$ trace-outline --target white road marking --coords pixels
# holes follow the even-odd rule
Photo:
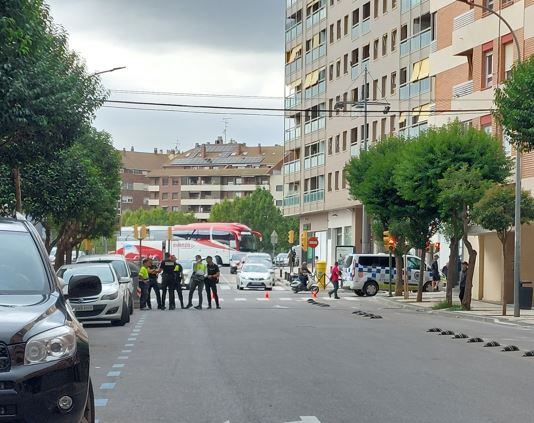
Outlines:
[[[221,290],[229,290],[232,288],[228,285],[222,285],[220,286]]]
[[[292,301],[293,299],[294,298],[286,297],[282,297],[278,299],[281,301]]]
[[[234,298],[235,301],[247,301],[247,298],[235,297],[237,298]]]
[[[257,299],[257,301],[269,301],[269,298],[260,297],[255,299]]]

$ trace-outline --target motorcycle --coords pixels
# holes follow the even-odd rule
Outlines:
[[[308,281],[305,287],[301,281],[296,273],[291,276],[291,281],[290,286],[294,293],[298,293],[304,291],[310,292],[316,294],[319,292],[319,288],[314,276],[312,275],[308,275]]]

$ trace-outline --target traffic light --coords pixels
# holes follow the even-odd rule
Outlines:
[[[436,253],[440,251],[440,242],[435,242],[434,246],[434,250]]]
[[[140,235],[140,239],[144,239],[147,238],[148,234],[148,230],[146,226],[147,225],[142,225]]]
[[[172,241],[173,237],[172,231],[172,227],[170,225],[167,229],[167,239],[168,241]]]
[[[390,232],[388,231],[383,231],[383,243],[385,248],[388,248],[389,246],[390,236]]]
[[[303,231],[300,236],[300,243],[301,247],[303,250],[307,250],[308,248],[308,233],[307,231]]]
[[[293,230],[289,230],[288,233],[288,243],[292,245],[293,243],[294,245],[295,237],[295,231]]]
[[[134,225],[133,228],[133,238],[135,239],[139,239],[139,230],[138,225]]]

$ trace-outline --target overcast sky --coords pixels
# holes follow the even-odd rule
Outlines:
[[[282,107],[284,76],[284,0],[48,0],[55,22],[63,26],[70,35],[71,47],[84,57],[91,73],[123,65],[126,69],[103,75],[102,80],[109,90],[246,95],[278,97],[274,99],[227,98],[137,94],[112,92],[110,99],[167,103]],[[281,144],[283,140],[283,121],[282,117],[232,115],[230,111],[225,114],[196,114],[103,108],[98,113],[95,126],[112,134],[117,148],[134,146],[138,151],[150,151],[155,148],[167,150],[177,145],[183,150],[198,142],[210,141],[223,134],[223,117],[229,117],[228,137],[251,144]]]

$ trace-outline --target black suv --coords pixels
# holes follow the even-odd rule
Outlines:
[[[61,290],[60,285],[49,262],[47,253],[35,228],[25,220],[0,218],[0,422],[94,422],[94,398],[89,374],[90,364],[88,336],[81,324],[77,321]],[[71,279],[68,287],[69,297],[79,297],[98,295],[101,290],[100,280],[93,276],[76,276]]]

